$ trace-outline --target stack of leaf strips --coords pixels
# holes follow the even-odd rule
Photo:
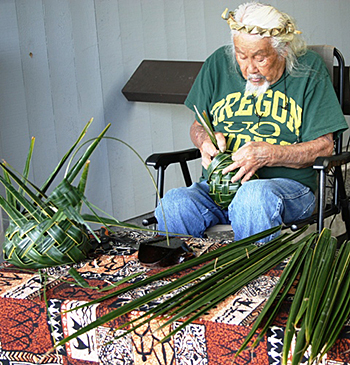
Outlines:
[[[238,353],[245,349],[262,322],[266,323],[252,346],[256,346],[262,338],[273,321],[294,281],[298,278],[296,290],[289,314],[285,331],[282,364],[287,364],[290,354],[292,358],[292,365],[300,364],[304,356],[309,353],[308,364],[314,364],[319,363],[324,355],[328,352],[335,342],[350,315],[350,241],[345,241],[337,251],[337,242],[329,229],[324,229],[320,235],[314,237],[310,236],[308,240],[294,255],[283,272],[278,284],[271,295]],[[291,354],[292,341],[295,341],[293,354]]]
[[[103,297],[87,303],[83,306],[95,304],[111,298],[119,296],[128,291],[142,287],[190,268],[196,269],[189,273],[140,297],[105,315],[60,342],[57,346],[61,345],[94,328],[133,311],[141,308],[159,298],[163,299],[159,304],[151,308],[142,316],[119,327],[119,329],[128,327],[124,335],[160,316],[166,319],[164,324],[158,328],[158,330],[173,323],[178,320],[185,318],[182,324],[161,340],[164,341],[169,337],[213,308],[228,297],[236,293],[243,287],[253,280],[266,273],[271,269],[288,258],[293,257],[305,240],[294,241],[303,231],[298,232],[291,236],[287,233],[280,236],[260,247],[254,244],[263,238],[278,231],[281,227],[276,227],[251,237],[227,245],[208,253],[175,266],[159,273],[138,281]],[[171,294],[170,298],[163,300],[166,294]]]

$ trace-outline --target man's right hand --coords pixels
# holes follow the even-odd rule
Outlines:
[[[218,151],[211,141],[205,129],[199,122],[195,121],[191,126],[190,135],[192,141],[196,147],[200,149],[202,157],[202,164],[205,169],[207,169],[212,160],[219,152],[219,150],[223,153],[226,149],[226,140],[224,136],[221,132],[215,132],[217,142],[219,149]]]
[[[210,138],[203,140],[202,144],[199,148],[201,152],[202,158],[202,166],[206,169],[207,169],[213,158],[220,152],[224,152],[226,149],[226,140],[222,133],[218,132],[216,133],[215,133],[217,141],[220,151],[216,149],[216,148],[211,141]]]

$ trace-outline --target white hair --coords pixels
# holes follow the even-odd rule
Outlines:
[[[256,98],[265,93],[270,87],[270,83],[264,77],[264,81],[262,85],[255,85],[251,83],[249,77],[247,81],[246,80],[245,92],[249,94],[254,96]]]
[[[239,6],[234,13],[234,19],[238,22],[248,26],[255,26],[268,29],[275,28],[284,28],[289,23],[291,24],[296,28],[294,20],[288,15],[271,6],[256,2],[249,2]],[[306,53],[307,47],[306,43],[300,35],[301,34],[289,33],[282,33],[274,36],[270,36],[272,46],[276,50],[278,54],[286,59],[286,66],[287,72],[291,73],[298,68],[297,58]],[[231,30],[232,39],[240,33],[238,30]],[[257,35],[261,37],[267,37],[264,35]]]

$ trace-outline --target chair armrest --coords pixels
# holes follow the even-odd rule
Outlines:
[[[175,163],[181,163],[199,158],[201,155],[199,149],[195,148],[183,150],[180,151],[160,153],[155,153],[149,156],[146,160],[146,165],[154,167],[155,169],[159,169],[159,167],[163,167],[164,169],[169,165]]]
[[[320,157],[316,158],[313,168],[317,170],[325,170],[325,172],[327,172],[332,168],[336,166],[339,166],[344,165],[350,162],[350,152],[343,152],[343,153],[326,157]]]

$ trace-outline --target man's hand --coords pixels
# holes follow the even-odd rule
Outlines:
[[[332,155],[333,149],[333,135],[330,133],[325,135],[321,136],[314,140],[305,142],[288,145],[273,145],[266,142],[248,142],[237,150],[232,156],[233,163],[223,170],[223,174],[239,169],[236,175],[232,179],[232,183],[239,180],[243,183],[249,180],[255,173],[258,169],[264,166],[283,166],[298,169],[312,166],[316,158],[320,156],[328,156]]]
[[[205,169],[207,169],[212,160],[219,152],[213,144],[204,128],[199,122],[195,121],[191,126],[190,135],[192,141],[196,147],[200,149],[202,157],[202,164]],[[226,149],[226,140],[224,136],[220,131],[215,133],[219,149],[223,153]]]
[[[271,159],[272,154],[275,146],[265,142],[248,142],[240,148],[234,153],[232,155],[232,159],[234,162],[229,166],[223,170],[223,174],[239,169],[235,176],[232,178],[232,182],[235,182],[241,179],[242,184],[250,179],[251,179],[258,169],[268,164]]]
[[[201,145],[199,148],[201,152],[202,158],[202,164],[205,169],[207,169],[212,160],[219,152],[208,137],[208,138],[204,139]],[[219,148],[222,153],[226,150],[226,142],[225,138],[222,133],[215,133]]]

